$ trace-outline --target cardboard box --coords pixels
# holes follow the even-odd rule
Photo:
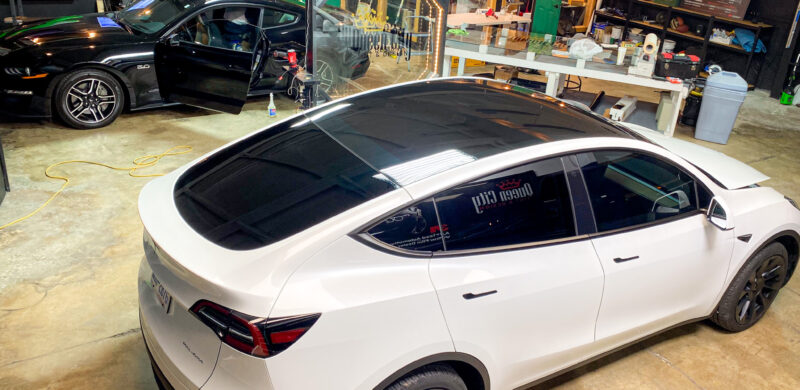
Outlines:
[[[743,20],[744,17],[751,0],[683,0],[683,5],[681,7],[721,17],[726,17],[739,20]]]
[[[465,66],[467,67],[484,66],[487,64],[483,61],[482,61],[471,59],[467,59]],[[452,67],[457,67],[459,62],[459,58],[457,57],[452,57],[451,66]]]

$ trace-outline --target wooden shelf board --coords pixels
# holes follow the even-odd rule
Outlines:
[[[630,20],[630,23],[658,30],[663,30],[663,26],[654,23],[641,21],[637,20]]]
[[[626,19],[623,17],[622,17],[608,13],[601,11],[595,11],[596,15],[600,15],[607,18],[613,19],[624,22]]]
[[[667,29],[668,33],[679,36],[696,41],[700,42],[704,42],[705,38],[694,34],[681,32],[675,29],[669,28]]]
[[[738,45],[734,44],[727,44],[716,42],[709,40],[709,44],[715,46],[717,46],[730,49],[736,51],[749,54],[745,49]]]

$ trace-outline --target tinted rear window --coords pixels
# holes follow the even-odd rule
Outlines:
[[[251,249],[271,244],[299,232],[357,205],[393,190],[395,186],[380,177],[378,173],[321,131],[309,125],[294,128],[288,123],[256,134],[218,153],[187,171],[178,181],[174,195],[178,211],[191,227],[207,239],[223,247],[238,250]]]

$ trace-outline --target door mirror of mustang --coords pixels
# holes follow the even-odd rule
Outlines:
[[[717,198],[714,198],[711,202],[708,209],[707,214],[707,218],[709,222],[718,228],[724,231],[733,229],[733,225],[729,218],[725,209]]]
[[[177,33],[168,38],[168,44],[171,46],[178,46],[180,40]]]

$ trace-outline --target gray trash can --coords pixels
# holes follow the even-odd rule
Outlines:
[[[715,143],[726,144],[732,130],[740,108],[746,96],[748,85],[746,81],[736,73],[723,71],[709,76],[706,82],[706,86],[703,92],[703,98],[695,131],[695,138]]]

